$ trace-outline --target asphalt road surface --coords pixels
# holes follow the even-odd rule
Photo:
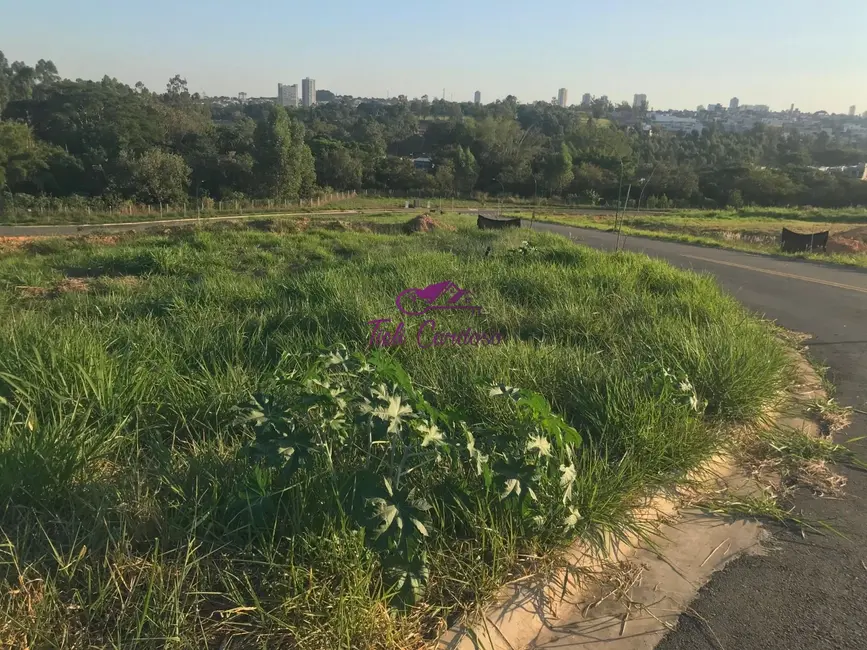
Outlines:
[[[867,649],[867,473],[857,470],[842,470],[848,478],[847,496],[842,500],[820,499],[801,493],[794,498],[794,508],[808,518],[826,521],[849,537],[806,535],[780,530],[775,533],[770,555],[737,559],[713,577],[691,606],[695,613],[681,615],[678,627],[657,646],[657,650],[782,650]],[[711,273],[748,308],[790,329],[813,335],[808,344],[812,356],[829,367],[837,389],[837,401],[857,409],[852,426],[840,436],[840,440],[867,434],[867,295],[866,271],[633,237],[626,238],[623,248],[663,259],[678,267]],[[615,248],[616,236],[606,232],[537,223],[532,227],[569,236],[577,243],[608,250]],[[867,460],[867,440],[850,445],[862,458]]]

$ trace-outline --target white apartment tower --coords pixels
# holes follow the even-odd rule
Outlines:
[[[567,106],[567,98],[568,92],[566,88],[560,88],[558,92],[558,97],[557,102],[560,107],[564,107]]]
[[[312,107],[316,102],[316,84],[315,79],[307,78],[302,79],[302,103],[304,107]]]
[[[298,85],[296,84],[290,85],[278,84],[278,104],[284,107],[296,108],[298,105]]]

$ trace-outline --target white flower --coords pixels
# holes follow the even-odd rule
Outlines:
[[[522,489],[521,482],[517,479],[507,479],[505,483],[504,489],[500,496],[500,500],[503,500],[513,493],[517,496],[520,496]]]
[[[389,422],[388,433],[397,433],[400,429],[403,423],[403,417],[412,413],[411,407],[402,403],[400,396],[390,396],[388,407],[379,407],[373,411],[373,414],[383,420]]]
[[[477,452],[475,446],[475,442],[474,437],[470,430],[464,426],[465,434],[467,439],[466,446],[468,452],[471,457]]]
[[[560,465],[559,469],[561,473],[560,486],[564,488],[563,503],[566,503],[571,497],[573,484],[577,476],[577,471],[574,466],[575,465]]]
[[[697,396],[696,396],[694,392],[689,398],[690,404],[694,411],[698,412],[699,410],[699,401]]]
[[[686,393],[694,391],[693,385],[689,382],[688,378],[686,378],[681,382],[679,386],[681,391]]]
[[[578,509],[574,507],[570,507],[570,513],[564,520],[564,528],[567,530],[574,528],[582,517]]]
[[[325,365],[329,367],[336,365],[344,365],[348,359],[348,356],[342,355],[340,351],[336,350],[338,351],[326,353],[319,356],[325,360]]]
[[[466,447],[470,461],[475,461],[477,476],[482,474],[483,467],[488,460],[488,456],[484,454],[475,447],[475,441],[471,432],[463,424],[467,440]]]
[[[421,424],[417,427],[419,432],[423,434],[423,439],[421,445],[423,447],[427,447],[432,444],[437,445],[443,444],[444,437],[442,431],[434,424],[426,425],[428,424]]]
[[[506,395],[512,397],[516,397],[520,393],[520,389],[502,384],[493,383],[489,390],[489,397],[493,397],[501,395]]]
[[[526,451],[535,451],[541,456],[551,457],[551,444],[545,436],[531,436],[531,437],[526,446]]]

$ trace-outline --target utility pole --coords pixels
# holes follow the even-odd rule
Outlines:
[[[534,225],[537,207],[537,179],[534,173],[532,176],[534,183],[534,205],[532,213],[531,228],[533,230]]]
[[[618,191],[618,198],[616,211],[615,216],[615,231],[618,231],[621,207],[622,190],[623,176],[623,162],[621,157],[620,162],[621,170]]]
[[[628,187],[626,198],[620,220],[620,226],[617,230],[617,237],[616,250],[619,251],[621,243],[621,234],[623,222],[625,218],[626,208],[628,204],[629,198],[631,191],[631,182]]]
[[[502,191],[499,197],[498,206],[498,216],[502,216],[502,203],[503,195],[505,194],[505,190],[504,185],[501,180],[495,179],[491,179],[497,182],[501,185]]]

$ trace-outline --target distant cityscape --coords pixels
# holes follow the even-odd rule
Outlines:
[[[802,112],[792,104],[787,110],[774,111],[766,104],[741,104],[739,97],[731,97],[727,107],[720,103],[700,105],[694,110],[656,110],[651,108],[646,93],[635,93],[631,104],[625,101],[615,105],[604,95],[596,99],[589,93],[583,93],[580,104],[570,105],[568,99],[568,88],[558,88],[557,96],[551,99],[551,104],[566,108],[571,106],[583,111],[592,112],[596,109],[607,118],[620,125],[639,128],[648,133],[659,130],[682,133],[701,132],[712,126],[734,132],[746,132],[758,125],[787,129],[796,129],[801,133],[817,135],[823,132],[844,139],[859,140],[867,137],[867,111],[858,114],[856,105],[851,105],[847,113],[839,114],[822,111],[811,113]],[[317,91],[316,80],[308,77],[302,80],[300,94],[298,84],[277,84],[277,97],[247,98],[246,93],[239,93],[238,99],[227,97],[210,98],[217,106],[238,103],[276,103],[288,108],[309,108],[317,104],[337,100],[346,101],[356,107],[362,103],[396,103],[409,100],[403,95],[384,98],[363,98],[336,95],[326,90]],[[471,101],[478,106],[482,103],[481,91],[476,90]],[[430,101],[429,95],[423,95],[419,101]]]

